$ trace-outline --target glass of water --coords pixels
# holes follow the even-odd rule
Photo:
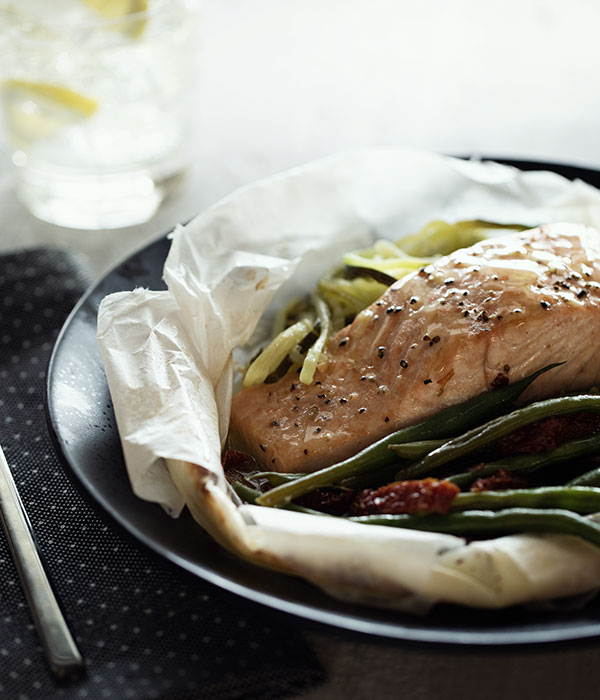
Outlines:
[[[116,228],[148,221],[185,166],[189,148],[192,94],[194,89],[198,51],[199,0],[0,0],[0,89],[5,125],[17,174],[19,197],[36,217],[59,225],[88,229]]]

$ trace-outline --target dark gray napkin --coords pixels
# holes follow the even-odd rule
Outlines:
[[[98,699],[155,698],[174,700],[205,698],[289,698],[320,682],[324,675],[295,622],[219,590],[140,549],[91,508],[68,479],[52,447],[46,425],[43,395],[47,363],[60,326],[91,279],[83,264],[67,251],[36,248],[0,257],[0,439],[55,588],[87,666],[83,678],[58,686],[48,672],[4,535],[0,535],[0,696],[9,700],[46,700],[53,697]]]

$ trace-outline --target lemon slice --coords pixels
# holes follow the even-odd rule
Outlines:
[[[122,22],[111,24],[109,28],[122,32],[134,38],[138,38],[144,31],[146,24],[146,18],[142,16],[136,17],[136,13],[145,13],[148,9],[148,0],[81,0],[81,2],[96,12],[102,17],[106,19],[128,18]]]
[[[1,93],[7,128],[12,142],[18,147],[24,147],[31,142],[54,137],[59,130],[80,122],[92,116],[98,107],[97,101],[60,85],[22,80],[10,79],[3,82]]]

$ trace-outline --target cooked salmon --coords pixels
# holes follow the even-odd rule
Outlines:
[[[502,384],[518,380],[551,362],[567,362],[540,377],[528,390],[525,398],[532,400],[588,388],[600,379],[600,232],[580,225],[556,224],[486,241],[454,253],[393,284],[379,299],[330,340],[326,358],[320,365],[312,385],[303,385],[293,370],[277,382],[243,389],[233,398],[231,428],[238,444],[268,469],[284,472],[310,472],[345,459],[381,437]]]

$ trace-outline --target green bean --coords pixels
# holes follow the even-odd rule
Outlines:
[[[361,488],[374,484],[386,483],[393,479],[397,469],[397,465],[388,465],[388,466],[378,470],[346,479],[340,482],[337,486],[344,488],[353,489]],[[284,473],[278,472],[266,471],[251,474],[253,479],[258,479],[262,478],[267,480],[271,486],[278,486],[282,484],[294,481],[305,476],[305,473]],[[333,484],[328,484],[324,486],[336,486]]]
[[[555,508],[568,510],[578,513],[594,513],[600,511],[600,488],[552,486],[529,489],[514,489],[499,491],[489,491],[457,494],[451,505],[451,511],[480,510],[500,510],[508,508]]]
[[[252,504],[256,504],[256,499],[260,493],[259,491],[251,488],[239,482],[229,482],[232,488],[238,496],[248,503]]]
[[[504,412],[538,376],[562,363],[556,363],[543,368],[519,381],[492,391],[485,392],[459,405],[449,407],[420,423],[399,430],[379,440],[346,460],[270,490],[258,498],[258,504],[266,506],[280,506],[299,496],[325,485],[336,484],[343,480],[393,463],[397,458],[388,447],[389,445],[430,439],[447,438]]]
[[[338,485],[331,484],[327,484],[323,486],[338,486],[343,488],[354,489],[361,488],[374,484],[386,483],[393,479],[397,469],[396,464],[367,474],[349,478],[342,481]],[[294,473],[292,474],[266,471],[252,474],[252,478],[263,478],[267,480],[272,487],[277,486],[294,481],[305,476],[305,473]]]
[[[388,446],[388,449],[392,450],[397,456],[403,459],[411,460],[420,459],[447,442],[445,439],[439,439],[435,440],[425,440],[417,441],[401,444],[392,444]]]
[[[354,517],[349,520],[365,524],[380,525],[462,535],[504,534],[526,532],[550,532],[577,535],[600,547],[600,526],[590,519],[563,509],[555,509],[541,510],[525,508],[511,508],[506,510],[496,511],[483,510],[452,513],[445,515],[378,515]]]
[[[238,482],[230,482],[230,485],[238,496],[250,504],[256,504],[260,492],[245,485]],[[289,503],[284,506],[284,509],[308,514],[329,516],[328,514],[309,508],[298,505],[297,504]]]
[[[403,471],[403,478],[417,478],[423,475],[428,475],[435,469],[457,458],[470,453],[524,426],[548,417],[583,411],[600,412],[600,397],[595,395],[577,395],[557,398],[536,402],[492,420],[448,441],[415,464]]]
[[[461,488],[465,488],[479,478],[484,478],[495,474],[500,468],[511,473],[530,472],[548,466],[594,453],[600,448],[600,433],[584,438],[580,438],[568,441],[560,445],[556,449],[541,453],[518,455],[494,462],[488,463],[478,469],[469,472],[465,472],[447,477],[447,479]]]
[[[271,486],[275,486],[295,480],[306,475],[303,473],[298,474],[294,473],[283,473],[279,472],[265,471],[252,474],[252,478],[256,479],[259,478],[263,478],[268,480]]]
[[[600,466],[594,469],[576,477],[567,482],[566,486],[589,486],[591,487],[600,486]]]
[[[393,479],[397,469],[397,465],[388,466],[374,472],[370,472],[343,480],[338,484],[326,484],[323,486],[335,486],[347,489],[354,489],[363,488],[374,484],[379,485],[383,483],[387,483]],[[305,476],[305,473],[297,473],[291,474],[267,471],[253,474],[251,478],[263,478],[268,480],[271,486],[277,486],[294,481]]]
[[[395,480],[395,476],[398,469],[398,463],[393,463],[384,466],[377,469],[366,471],[339,481],[339,486],[351,489],[359,489],[378,486],[388,483]]]

